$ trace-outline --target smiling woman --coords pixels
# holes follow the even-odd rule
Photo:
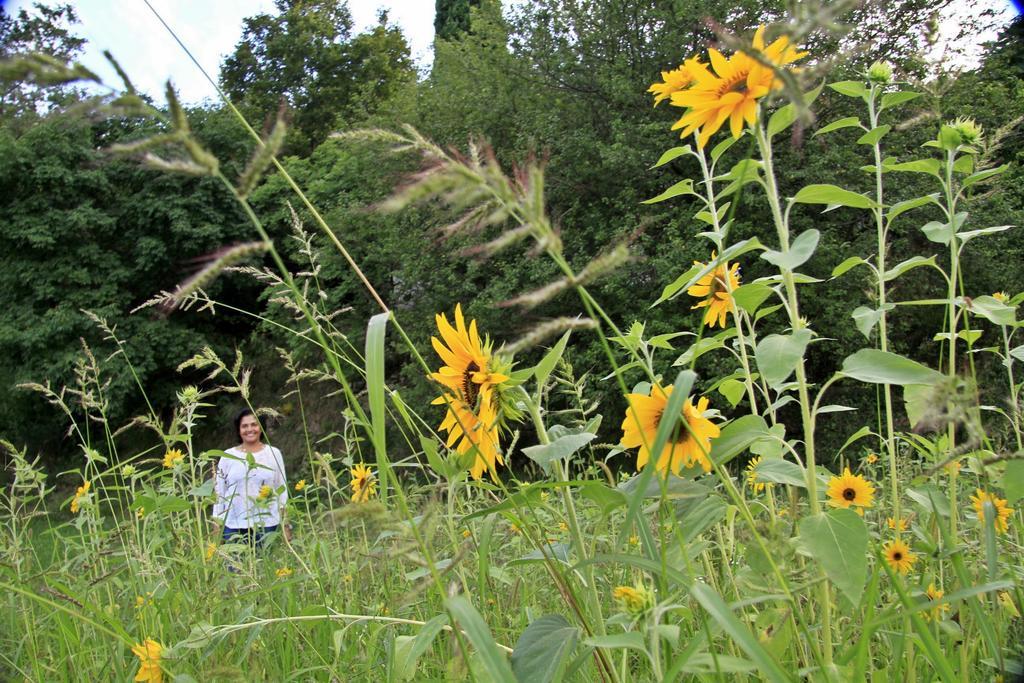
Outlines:
[[[216,499],[212,514],[218,525],[216,536],[220,534],[225,542],[244,541],[261,548],[266,536],[280,528],[287,499],[287,481],[281,452],[276,448],[262,442],[262,429],[257,417],[251,409],[245,408],[236,415],[233,423],[242,443],[226,450],[217,465],[215,480]],[[290,541],[290,528],[285,525],[284,536]]]

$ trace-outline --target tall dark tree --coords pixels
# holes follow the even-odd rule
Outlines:
[[[389,93],[379,82],[391,80],[391,75],[412,70],[408,46],[399,29],[381,24],[367,37],[352,35],[352,18],[346,2],[337,0],[276,0],[277,15],[261,14],[245,19],[243,35],[234,52],[222,64],[220,79],[225,90],[250,116],[259,120],[273,114],[284,101],[293,116],[288,151],[307,154],[352,113],[370,110]],[[377,83],[378,87],[366,88],[367,82]]]
[[[435,34],[435,40],[455,40],[470,29],[471,23],[471,7],[477,7],[481,6],[481,0],[435,0],[435,18],[434,22]]]
[[[17,54],[34,53],[43,53],[63,62],[70,62],[79,56],[86,41],[72,32],[72,26],[78,23],[77,15],[70,4],[48,6],[36,1],[30,10],[23,8],[14,16],[0,5],[0,64]],[[44,87],[7,77],[4,70],[0,68],[0,122],[8,123],[18,117],[33,119],[35,115],[66,101],[72,92],[67,88]]]

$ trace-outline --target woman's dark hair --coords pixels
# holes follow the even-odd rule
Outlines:
[[[236,436],[240,437],[240,425],[243,418],[249,415],[253,415],[255,417],[254,411],[250,408],[247,407],[240,410],[233,419],[233,422]],[[262,424],[260,424],[261,430],[262,432]],[[257,420],[259,423],[258,417]]]

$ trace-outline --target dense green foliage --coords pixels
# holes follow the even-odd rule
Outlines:
[[[634,259],[595,285],[595,292],[622,327],[641,315],[633,308],[635,292],[654,294],[709,251],[695,240],[685,200],[648,206],[640,203],[695,170],[682,160],[647,171],[673,137],[665,130],[675,113],[665,104],[652,111],[646,88],[662,71],[715,38],[703,17],[729,15],[731,29],[751,28],[778,9],[773,3],[748,2],[730,12],[719,3],[641,3],[627,12],[617,2],[595,2],[584,17],[573,3],[555,0],[527,4],[503,18],[494,2],[471,8],[472,32],[437,35],[434,69],[423,81],[414,80],[404,37],[385,23],[354,37],[347,7],[336,2],[280,2],[277,14],[248,18],[243,38],[221,69],[220,82],[255,124],[287,104],[291,123],[284,162],[425,351],[434,314],[460,302],[502,341],[513,340],[546,318],[579,313],[577,302],[567,296],[526,312],[495,306],[552,279],[553,266],[520,250],[487,261],[465,255],[466,237],[445,238],[442,228],[457,218],[430,206],[391,216],[366,211],[419,166],[415,157],[384,157],[381,145],[324,139],[331,130],[409,122],[440,144],[463,148],[470,139],[487,140],[506,167],[540,154],[547,161],[547,198],[574,266],[581,267],[613,243],[627,241]],[[250,359],[266,369],[259,402],[280,408],[274,347],[295,342],[264,325],[247,341],[251,324],[223,313],[178,312],[166,317],[127,311],[189,276],[189,261],[253,235],[216,183],[163,176],[103,157],[94,150],[133,135],[132,129],[54,117],[33,133],[10,126],[3,136],[3,286],[3,300],[25,302],[0,311],[4,399],[0,433],[42,447],[60,435],[39,413],[41,399],[10,388],[17,382],[51,380],[56,386],[69,381],[80,337],[106,350],[101,335],[78,310],[96,310],[129,334],[148,388],[165,397],[181,384],[172,368],[203,344],[248,346]],[[905,156],[929,135],[928,116],[975,115],[991,133],[1024,114],[1018,52],[1009,38],[993,47],[981,69],[933,81],[943,97],[924,97],[899,112],[911,127],[886,154]],[[912,75],[934,77],[918,57],[928,4],[907,0],[878,12],[867,7],[844,19],[855,29],[842,40],[809,36],[808,45],[825,53],[843,46],[870,45],[870,50],[852,52],[850,71],[883,54]],[[866,344],[849,315],[863,300],[867,276],[856,271],[824,285],[806,304],[809,317],[824,321],[835,341],[815,346],[810,355],[812,379],[824,379],[849,352]],[[814,122],[798,128],[779,152],[790,173],[782,179],[784,193],[843,168],[854,169],[870,161],[833,136],[814,137]],[[376,305],[335,250],[300,209],[321,256],[325,308],[353,308],[335,321],[341,331],[357,339]],[[993,238],[970,253],[964,279],[977,293],[1018,289],[1024,275],[1019,243],[1010,232]],[[838,210],[813,219],[823,241],[810,274],[824,279],[850,249],[869,257],[874,234],[855,212]],[[296,270],[304,262],[292,235],[288,187],[272,173],[251,199]],[[223,111],[192,111],[193,127],[228,168],[240,169],[251,146]],[[989,224],[1021,224],[1020,166],[1014,165],[997,190],[974,198],[970,211]],[[939,346],[922,335],[940,313],[924,308],[899,312],[893,321],[903,353],[933,359]],[[255,284],[240,275],[224,275],[209,293],[231,304],[287,322],[288,312],[255,296]],[[649,334],[697,327],[699,314],[682,298],[646,312]],[[141,411],[126,371],[116,366],[113,417],[123,420]],[[394,381],[419,402],[434,392],[414,365],[393,364]],[[851,101],[827,91],[814,105],[818,121],[855,114]],[[870,417],[833,416],[821,437],[834,446]],[[580,336],[571,355],[579,374],[590,370],[601,356],[597,343]],[[894,256],[918,252],[923,246],[919,231],[894,236]],[[1016,161],[1015,128],[990,160],[993,164]],[[856,190],[870,189],[871,177],[853,172],[836,180]],[[936,284],[923,277],[900,285],[903,299]],[[737,215],[757,215],[761,198],[742,197]],[[757,260],[742,264],[745,282],[768,272]],[[593,388],[613,405],[622,400],[607,382]],[[908,197],[921,189],[920,180],[900,177]],[[758,227],[740,221],[734,232],[745,237]],[[726,373],[728,356],[704,360]],[[605,424],[604,440],[617,441],[614,425]],[[813,68],[804,75],[808,88],[817,76]],[[462,17],[458,2],[445,10]]]

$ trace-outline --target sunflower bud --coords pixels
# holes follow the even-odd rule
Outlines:
[[[970,145],[974,145],[980,142],[983,136],[983,131],[981,126],[972,119],[967,117],[958,117],[955,121],[948,124],[952,129],[956,130],[964,144]]]
[[[870,83],[881,85],[887,85],[892,82],[893,72],[893,68],[890,63],[881,61],[876,61],[867,69],[867,78]]]
[[[181,404],[186,405],[191,405],[197,403],[200,397],[199,389],[193,385],[186,385],[177,396]]]
[[[639,583],[632,587],[628,586],[619,586],[613,589],[612,596],[622,610],[629,615],[636,617],[640,616],[654,606],[654,597],[652,592],[648,589]]]

